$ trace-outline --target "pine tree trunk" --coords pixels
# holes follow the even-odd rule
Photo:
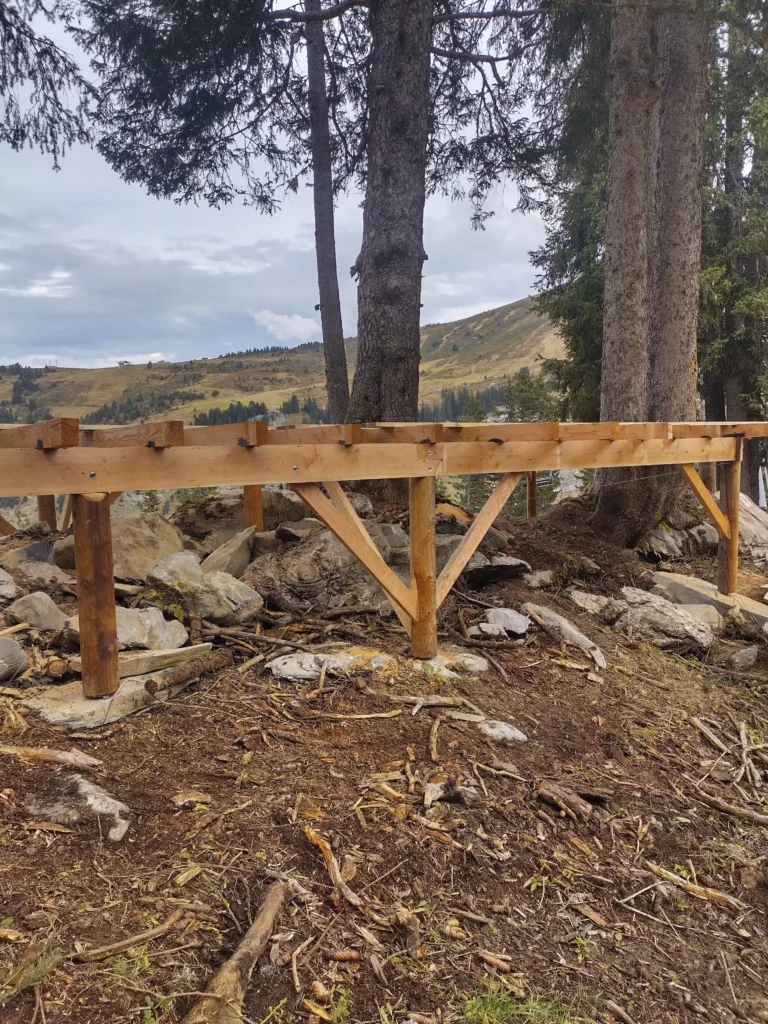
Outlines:
[[[643,421],[648,414],[649,278],[649,227],[651,206],[652,120],[658,93],[654,75],[653,16],[649,6],[628,4],[623,0],[614,0],[611,28],[611,46],[609,76],[609,136],[603,343],[601,385],[601,421]],[[620,544],[634,542],[653,522],[653,516],[648,517],[641,475],[631,470],[605,470],[595,474],[595,527],[606,530]]]
[[[352,421],[416,421],[418,413],[421,283],[424,254],[423,239],[426,157],[429,127],[429,88],[432,0],[372,0],[370,8],[372,47],[370,82],[370,117],[367,188],[364,205],[362,249],[356,265],[359,276],[358,303],[358,355],[349,415]]]
[[[346,421],[349,403],[349,389],[338,280],[335,237],[333,184],[329,124],[329,108],[326,83],[324,29],[321,21],[306,23],[308,86],[308,101],[311,133],[316,257],[329,415],[332,423],[342,423]],[[305,10],[309,13],[320,12],[322,8],[321,0],[305,0]]]

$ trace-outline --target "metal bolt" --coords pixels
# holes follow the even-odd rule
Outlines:
[[[96,471],[90,471],[89,473],[89,477],[91,478],[95,478],[96,476]]]
[[[294,471],[298,470],[298,466],[296,465],[294,465],[293,468]]]

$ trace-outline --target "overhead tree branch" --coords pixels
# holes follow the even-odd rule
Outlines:
[[[482,62],[496,64],[494,63],[509,61],[515,59],[515,55],[494,56],[485,54],[477,54],[466,51],[456,51],[445,49],[438,47],[431,47],[431,53],[435,55],[450,59],[462,60],[472,62]]]
[[[366,8],[370,6],[368,0],[340,0],[340,2],[320,12],[313,12],[309,13],[293,9],[288,9],[269,12],[264,15],[267,20],[287,20],[293,22],[304,23],[330,20],[340,16],[347,10],[353,8]]]
[[[490,20],[498,18],[525,18],[540,14],[549,13],[548,9],[533,9],[529,10],[503,10],[488,12],[461,12],[441,14],[433,16],[433,24],[436,24],[470,19],[475,20]]]

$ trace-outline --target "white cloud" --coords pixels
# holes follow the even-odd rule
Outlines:
[[[26,286],[14,286],[0,287],[0,294],[17,297],[46,298],[66,298],[71,294],[73,285],[66,283],[72,275],[62,268],[56,268],[51,273],[34,278]],[[4,270],[10,269],[3,266]]]
[[[316,320],[296,314],[283,314],[275,313],[269,310],[262,310],[251,314],[256,323],[265,328],[280,341],[306,342],[320,339],[321,328]]]

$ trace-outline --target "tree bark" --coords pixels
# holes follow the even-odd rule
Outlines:
[[[308,99],[312,152],[315,241],[319,295],[329,415],[332,423],[345,423],[349,402],[349,388],[337,270],[333,185],[329,123],[329,107],[326,82],[324,29],[321,21],[306,23]],[[316,13],[322,10],[322,0],[305,0],[306,13]]]
[[[418,418],[421,282],[422,276],[426,157],[429,128],[430,97],[429,92],[431,28],[434,0],[372,0],[370,8],[372,49],[370,83],[370,119],[367,185],[364,206],[362,247],[355,268],[359,276],[358,299],[358,355],[348,419],[355,421],[414,421]]]

